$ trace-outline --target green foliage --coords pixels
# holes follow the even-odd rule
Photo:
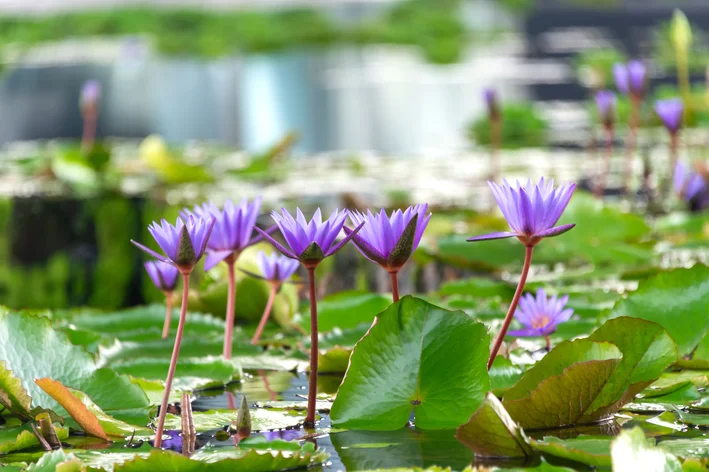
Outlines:
[[[588,49],[578,54],[574,60],[574,65],[577,75],[584,84],[595,90],[606,89],[615,89],[615,84],[612,70],[615,63],[626,63],[626,56],[617,49]]]
[[[546,145],[547,141],[546,133],[548,128],[548,123],[531,104],[521,103],[519,104],[503,104],[502,109],[502,138],[501,147],[507,149],[518,149],[524,147],[542,147]],[[485,114],[473,122],[469,128],[468,136],[472,143],[486,146],[491,144],[491,132],[489,118]]]

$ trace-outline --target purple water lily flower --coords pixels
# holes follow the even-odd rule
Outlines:
[[[250,203],[244,198],[238,205],[234,205],[231,200],[227,200],[221,211],[212,201],[195,206],[193,210],[185,209],[181,213],[186,217],[191,215],[203,218],[215,218],[216,222],[207,246],[205,261],[205,271],[210,270],[220,262],[231,257],[235,260],[239,253],[262,239],[260,236],[252,238],[253,229],[260,211],[261,198],[257,197]]]
[[[80,102],[81,108],[85,108],[89,106],[96,106],[101,96],[101,86],[99,82],[95,80],[88,80],[83,84],[80,95]]]
[[[274,252],[269,257],[261,250],[257,255],[257,263],[264,278],[269,281],[276,282],[284,282],[294,274],[299,265],[298,261],[279,254]]]
[[[681,126],[684,113],[684,105],[682,99],[670,99],[666,100],[658,100],[655,104],[655,109],[656,113],[668,131],[673,135],[677,133]]]
[[[616,99],[615,95],[612,91],[606,90],[601,90],[595,94],[595,100],[599,116],[601,121],[606,128],[612,127],[615,119]]]
[[[613,73],[618,91],[626,95],[629,94],[637,98],[641,98],[644,94],[646,75],[647,69],[643,62],[638,60],[632,60],[627,65],[620,63],[616,63],[613,68]]]
[[[501,186],[492,182],[488,182],[496,201],[512,230],[511,232],[498,232],[471,238],[467,241],[478,241],[516,237],[527,246],[535,246],[542,238],[557,236],[573,228],[576,224],[567,224],[559,226],[555,226],[569,202],[575,189],[576,184],[569,184],[554,188],[553,179],[545,182],[543,176],[537,185],[528,180],[524,186],[517,180],[513,186],[505,180]]]
[[[522,297],[516,310],[514,316],[526,328],[519,330],[512,330],[507,333],[508,336],[519,337],[531,337],[548,336],[556,331],[558,325],[568,320],[573,314],[573,310],[565,307],[569,297],[565,296],[559,298],[556,296],[547,297],[543,288],[539,288],[536,294],[536,297],[529,293]]]
[[[169,292],[173,291],[176,285],[179,271],[174,265],[160,261],[147,261],[144,265],[147,272],[155,286],[163,292]]]
[[[327,220],[323,223],[321,212],[318,207],[309,223],[305,218],[301,210],[297,208],[297,214],[295,219],[283,208],[281,214],[273,210],[272,217],[287,243],[288,249],[280,244],[264,231],[258,228],[254,228],[277,249],[287,257],[298,260],[307,268],[316,266],[325,258],[339,251],[359,230],[361,226],[349,234],[340,243],[335,244],[335,240],[342,230],[348,213],[335,210]]]
[[[488,115],[490,119],[495,120],[500,118],[500,111],[498,98],[496,90],[492,88],[486,88],[483,94],[484,100],[488,111]]]
[[[153,222],[148,228],[150,232],[164,253],[164,256],[133,240],[130,241],[139,248],[158,260],[175,266],[183,273],[191,272],[204,253],[215,222],[215,217],[207,220],[190,216],[185,223],[182,219],[178,217],[174,226],[163,219],[160,224]]]
[[[699,194],[705,192],[707,189],[707,184],[704,179],[703,176],[696,172],[691,171],[690,167],[684,162],[678,161],[676,165],[673,180],[673,186],[675,193],[687,201],[691,200]]]

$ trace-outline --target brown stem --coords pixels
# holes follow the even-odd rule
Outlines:
[[[84,152],[88,152],[92,149],[95,139],[97,124],[97,116],[98,114],[95,108],[91,107],[84,113],[83,119],[84,118],[81,147]]]
[[[548,334],[546,337],[545,335],[546,349],[548,351],[552,350],[551,349],[551,342],[550,337]]]
[[[184,329],[188,302],[189,286],[189,273],[183,273],[183,290],[179,322],[169,368],[165,384],[165,389],[162,400],[159,415],[154,446],[160,448],[162,441],[162,437],[167,410],[171,387],[179,355],[180,345]]]
[[[304,425],[307,428],[315,428],[315,416],[317,389],[318,355],[318,331],[317,308],[317,299],[315,287],[315,267],[307,267],[308,274],[310,295],[311,338],[310,367],[307,413]]]
[[[635,95],[631,95],[631,113],[629,125],[629,132],[626,141],[626,160],[624,181],[625,193],[629,196],[631,191],[632,169],[637,138],[637,132],[639,124],[640,110],[640,98]]]
[[[678,159],[679,145],[679,132],[675,132],[671,134],[671,150],[670,148],[671,155],[671,160],[670,177],[670,181],[672,181],[676,167]]]
[[[494,343],[488,363],[488,370],[490,369],[499,350],[513,318],[518,303],[523,291],[531,264],[532,257],[534,246],[525,246],[525,257],[522,271],[518,285],[500,331]]]
[[[227,261],[228,273],[228,293],[226,313],[224,345],[223,348],[223,357],[228,360],[232,355],[232,341],[234,325],[236,288],[235,277],[235,268],[234,270],[235,261],[231,261]]]
[[[260,321],[256,331],[253,336],[251,343],[253,345],[257,344],[261,336],[267,322],[269,318],[276,295],[280,284],[275,282],[271,283],[271,288],[268,300]]]
[[[391,281],[392,289],[393,302],[397,302],[400,298],[399,294],[398,273],[393,271],[394,272],[389,272]]]
[[[598,183],[595,189],[594,194],[596,198],[602,198],[604,194],[607,185],[608,175],[610,171],[610,166],[613,153],[613,143],[614,135],[612,126],[607,126],[606,129],[607,136],[606,149],[603,166]]]
[[[166,339],[169,335],[170,328],[171,324],[171,316],[173,308],[173,293],[170,291],[164,291],[166,299],[166,311],[164,324],[162,334],[162,339]]]

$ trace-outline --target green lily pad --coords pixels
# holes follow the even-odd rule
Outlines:
[[[8,428],[4,427],[0,427],[0,454],[6,454],[14,451],[18,451],[40,445],[39,441],[28,423],[21,426]],[[69,434],[68,429],[60,426],[59,424],[54,424],[55,431],[59,440],[63,440],[67,438]]]
[[[694,438],[690,439],[672,439],[664,440],[658,444],[667,451],[679,457],[688,458],[698,458],[702,459],[709,458],[709,439],[701,438]]]
[[[468,421],[457,429],[456,438],[462,443],[474,451],[476,456],[483,457],[528,457],[532,455],[532,450],[522,430],[512,419],[494,394],[489,392],[484,402]]]
[[[706,308],[709,304],[709,267],[697,265],[690,269],[678,269],[656,275],[641,282],[637,290],[618,302],[611,312],[610,318],[625,316],[637,317],[657,323],[666,329],[677,345],[679,358],[691,353],[709,331],[709,319],[706,315]]]
[[[545,437],[542,441],[532,440],[530,441],[533,448],[540,451],[546,455],[558,457],[590,465],[595,467],[606,468],[611,468],[611,438],[606,437],[584,436],[582,435],[577,438],[564,440],[554,437]]]
[[[606,342],[596,342],[585,339],[566,341],[558,345],[540,361],[527,371],[519,382],[505,393],[503,404],[512,417],[524,428],[547,428],[586,423],[599,419],[590,413],[596,412],[591,407],[613,374],[622,357],[621,351],[614,345]]]
[[[324,298],[317,303],[318,311],[318,325],[321,332],[331,331],[335,328],[346,329],[354,328],[361,323],[372,323],[375,316],[386,309],[391,303],[391,298],[380,294],[356,292],[341,292]],[[307,314],[301,320],[300,324],[306,331],[310,332],[310,318]],[[309,313],[309,309],[303,313]]]
[[[505,391],[515,385],[522,377],[524,372],[520,367],[515,365],[508,359],[497,355],[489,372],[492,393],[498,396],[502,396]]]
[[[189,391],[210,386],[221,385],[241,378],[241,371],[232,362],[219,357],[210,356],[199,358],[181,358],[177,364],[173,386],[176,390]],[[166,377],[169,366],[169,358],[156,359],[152,358],[140,358],[133,361],[125,361],[112,366],[116,372],[150,380],[161,380]]]
[[[625,430],[620,433],[618,437],[614,439],[611,445],[611,453],[613,470],[621,471],[628,470],[632,470],[652,472],[682,472],[682,466],[679,460],[675,456],[663,449],[655,446],[653,442],[647,439],[641,428],[637,427],[630,430]]]
[[[463,312],[452,312],[407,295],[379,315],[377,322],[356,346],[350,360],[350,364],[331,411],[333,424],[343,427],[374,430],[394,430],[405,425],[413,409],[415,413],[417,427],[421,429],[443,429],[456,427],[464,422],[477,410],[489,389],[489,380],[486,367],[489,341],[486,327]]]
[[[347,369],[352,350],[341,346],[336,346],[325,351],[320,351],[318,354],[318,372],[324,374],[335,374],[344,373]]]
[[[31,408],[31,398],[26,389],[22,386],[21,379],[17,378],[6,366],[5,361],[0,361],[0,404],[11,411],[24,416],[29,416]]]
[[[465,279],[447,282],[442,285],[439,292],[442,296],[459,295],[466,295],[473,296],[477,299],[481,298],[498,297],[505,299],[511,299],[514,294],[515,288],[509,284],[505,282],[482,277],[474,277]]]
[[[287,409],[265,408],[250,409],[252,424],[252,431],[267,431],[293,427],[299,425],[305,420],[305,410]],[[229,425],[233,421],[237,420],[238,410],[225,409],[223,410],[210,410],[202,412],[193,412],[195,428],[197,432],[203,432],[222,428]],[[174,415],[168,414],[166,418],[165,429],[181,429],[181,418]]]

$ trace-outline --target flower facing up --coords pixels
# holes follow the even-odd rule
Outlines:
[[[221,211],[212,201],[196,206],[193,210],[185,209],[181,213],[186,219],[190,215],[201,218],[214,218],[216,221],[207,246],[205,261],[205,271],[209,270],[230,256],[236,256],[247,247],[261,240],[260,236],[252,238],[253,230],[261,207],[261,200],[260,196],[250,203],[244,198],[238,205],[234,205],[230,200],[226,201]]]
[[[627,65],[620,63],[616,63],[613,68],[613,73],[617,90],[626,95],[630,94],[640,99],[644,94],[646,75],[647,69],[643,62],[638,60],[629,61]]]
[[[257,255],[257,262],[263,276],[268,281],[281,283],[285,281],[293,275],[297,269],[299,265],[298,261],[276,253],[272,253],[269,257],[261,250]]]
[[[486,88],[483,95],[488,112],[489,119],[495,120],[500,118],[500,111],[498,98],[496,90],[491,88]]]
[[[673,135],[677,133],[681,126],[684,113],[684,105],[681,99],[670,99],[666,100],[658,100],[655,104],[655,109],[656,113],[668,131]]]
[[[172,292],[175,288],[179,271],[174,265],[160,261],[149,261],[145,263],[145,268],[152,281],[158,289],[164,292]]]
[[[616,98],[614,93],[608,90],[602,90],[596,93],[595,98],[597,108],[600,120],[606,128],[611,128],[615,120]]]
[[[420,204],[408,208],[404,211],[395,210],[389,218],[383,209],[377,214],[372,214],[370,210],[365,214],[358,212],[350,212],[350,218],[356,226],[362,226],[361,231],[353,237],[353,243],[363,256],[376,263],[389,272],[398,272],[408,260],[419,244],[425,229],[431,217],[431,213],[426,214],[428,204]],[[348,228],[343,229],[348,235],[353,232]]]
[[[207,219],[197,218],[191,216],[184,221],[178,217],[174,226],[163,219],[160,224],[154,222],[147,228],[165,254],[161,255],[137,242],[132,240],[130,241],[139,248],[160,261],[171,264],[184,273],[191,272],[204,253],[211,233],[215,223],[215,218]]]
[[[501,186],[488,181],[494,197],[512,231],[508,232],[498,232],[471,238],[467,241],[476,241],[516,237],[527,246],[531,247],[537,244],[542,238],[557,236],[573,228],[576,224],[568,224],[555,226],[569,202],[575,189],[576,184],[568,184],[555,188],[553,180],[545,181],[542,177],[538,184],[533,184],[529,179],[525,186],[517,181],[512,186],[505,180]]]
[[[361,225],[335,245],[335,240],[343,228],[347,213],[335,210],[328,219],[323,222],[321,212],[318,207],[309,223],[299,208],[295,219],[284,208],[280,213],[273,211],[272,216],[278,228],[286,241],[288,248],[277,242],[264,231],[258,228],[254,228],[277,249],[287,257],[298,260],[307,268],[314,268],[325,258],[337,252],[361,229]]]
[[[675,170],[673,178],[673,186],[675,193],[687,201],[691,200],[700,193],[704,193],[707,189],[707,184],[702,176],[698,173],[691,171],[688,165],[684,162],[678,161],[675,167]]]
[[[573,310],[565,307],[568,300],[568,295],[557,299],[557,296],[547,297],[545,291],[541,288],[539,288],[535,297],[529,293],[522,297],[516,310],[514,317],[526,328],[519,330],[512,330],[507,333],[508,336],[523,337],[528,337],[547,336],[555,332],[558,325],[568,320],[573,314]]]

